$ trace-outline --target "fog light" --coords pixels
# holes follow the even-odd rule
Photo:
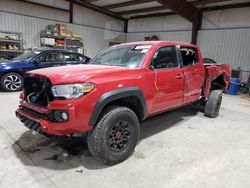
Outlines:
[[[43,131],[47,131],[47,127],[43,125],[42,127]]]
[[[61,122],[66,121],[69,119],[69,116],[67,111],[54,111],[53,115],[54,113],[54,118],[57,122]]]
[[[66,112],[62,112],[61,114],[61,118],[65,121],[68,120],[68,114]]]

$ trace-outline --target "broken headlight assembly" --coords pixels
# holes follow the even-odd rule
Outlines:
[[[95,88],[94,84],[86,82],[87,83],[77,84],[72,84],[58,85],[52,86],[52,88],[51,89],[54,97],[59,98],[73,99],[78,98],[90,92]]]

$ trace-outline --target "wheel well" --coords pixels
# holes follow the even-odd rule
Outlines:
[[[15,71],[8,71],[10,72],[5,72],[2,76],[2,77],[6,75],[6,74],[13,73],[18,74],[23,77],[24,75],[22,73]]]
[[[141,121],[144,119],[143,108],[142,103],[141,105],[139,98],[135,96],[130,96],[122,98],[112,101],[104,106],[104,107],[100,116],[101,118],[104,112],[105,113],[107,109],[111,107],[112,106],[124,106],[129,108],[136,114],[137,118]]]
[[[220,90],[220,89],[224,90],[226,85],[225,84],[224,77],[222,73],[221,75],[216,78],[216,79],[212,81],[211,85],[211,89],[209,90]]]

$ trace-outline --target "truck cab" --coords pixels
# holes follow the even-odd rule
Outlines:
[[[155,95],[154,99],[150,113],[156,113],[160,111],[165,111],[168,109],[175,108],[194,101],[200,98],[205,77],[205,71],[203,63],[199,49],[194,46],[190,44],[186,44],[178,45],[166,43],[161,43],[152,50],[152,56],[151,61],[148,62],[150,68],[149,71],[149,80],[154,80],[154,82],[151,82],[152,88],[155,88]]]

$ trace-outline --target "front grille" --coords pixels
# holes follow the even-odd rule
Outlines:
[[[20,105],[19,108],[21,111],[31,115],[38,118],[46,120],[53,122],[65,122],[69,120],[69,112],[65,110],[53,110],[48,113],[41,113],[29,108]],[[67,116],[67,118],[65,119],[63,119],[62,115],[64,112]]]
[[[48,120],[52,122],[56,122],[56,121],[53,115],[53,111],[47,114],[43,114],[28,108],[21,106],[20,105],[20,109],[25,112],[33,115],[42,119]]]
[[[51,83],[49,79],[42,77],[34,75],[30,76],[26,76],[24,79],[24,88],[23,86],[25,98],[26,102],[33,103],[40,106],[46,107],[48,104],[50,102],[54,100],[53,95],[51,89],[52,84]]]

